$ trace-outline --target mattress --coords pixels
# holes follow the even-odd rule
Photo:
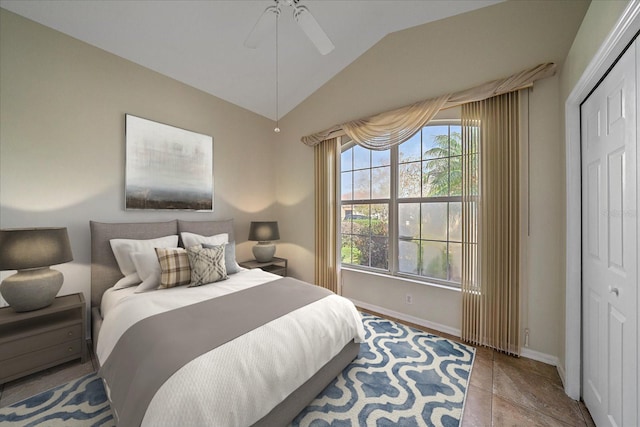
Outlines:
[[[362,342],[364,333],[360,316],[351,302],[337,295],[330,295],[276,319],[192,360],[171,376],[157,392],[148,407],[142,425],[156,426],[193,425],[249,426],[259,420],[312,376],[334,357],[351,341]],[[114,346],[125,331],[141,319],[208,299],[225,295],[275,280],[281,277],[257,269],[241,271],[222,282],[194,288],[180,287],[135,294],[135,288],[106,291],[101,308],[104,319],[97,346],[97,357],[101,364],[108,358]]]

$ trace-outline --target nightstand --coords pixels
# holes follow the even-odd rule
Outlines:
[[[267,262],[259,262],[255,260],[244,261],[239,263],[241,267],[249,269],[260,268],[265,271],[279,275],[285,277],[287,276],[287,272],[288,260],[284,258],[273,257],[271,261]]]
[[[81,293],[57,297],[49,307],[27,312],[16,313],[11,307],[0,308],[0,385],[32,373],[79,358],[84,362],[87,357],[85,300]]]

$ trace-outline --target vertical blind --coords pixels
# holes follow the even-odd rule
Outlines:
[[[462,105],[463,175],[471,179],[477,166],[478,181],[467,179],[463,188],[463,202],[462,339],[478,345],[485,345],[510,354],[520,355],[519,320],[519,275],[520,271],[519,178],[519,143],[520,127],[519,92],[512,92],[480,101]]]
[[[332,138],[314,147],[315,172],[315,251],[316,255],[315,270],[315,283],[340,295],[337,253],[337,203],[338,159],[340,152],[339,138]]]

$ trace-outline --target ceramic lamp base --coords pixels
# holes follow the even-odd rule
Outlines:
[[[254,246],[253,245],[252,251],[255,259],[259,262],[270,262],[273,258],[276,248],[274,243],[268,242],[260,242]]]
[[[2,296],[16,312],[22,312],[36,310],[51,305],[62,285],[63,281],[63,274],[48,267],[34,269],[20,270],[15,274],[4,279],[0,285],[0,293]]]

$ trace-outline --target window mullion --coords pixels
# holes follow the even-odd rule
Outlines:
[[[390,149],[390,164],[391,168],[390,173],[390,192],[389,215],[389,269],[392,274],[396,274],[398,271],[398,231],[399,226],[398,221],[398,197],[399,151],[398,144]]]
[[[362,205],[385,204],[390,203],[390,199],[369,199],[365,200],[359,199],[357,199],[352,201],[348,201],[344,202],[347,204]]]
[[[404,203],[432,203],[453,202],[462,202],[462,196],[445,196],[439,197],[412,198],[403,198],[400,200]]]

